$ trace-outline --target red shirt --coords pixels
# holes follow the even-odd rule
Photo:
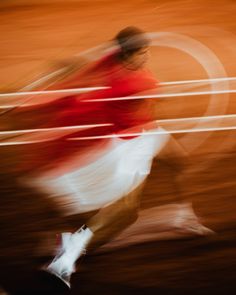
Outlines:
[[[61,99],[55,103],[56,114],[52,112],[52,122],[48,122],[43,125],[50,126],[62,126],[88,124],[110,123],[114,126],[109,127],[90,129],[73,134],[73,137],[80,136],[86,136],[101,135],[113,133],[124,133],[126,129],[138,126],[137,133],[143,125],[153,120],[153,101],[150,99],[141,99],[110,101],[96,102],[96,99],[122,97],[136,95],[142,92],[157,88],[157,81],[149,71],[145,69],[139,69],[135,71],[125,68],[123,64],[119,62],[115,54],[111,54],[76,74],[70,79],[65,80],[64,82],[55,84],[54,89],[82,87],[107,86],[108,89],[94,91],[79,95],[72,96]],[[48,149],[36,151],[31,162],[32,168],[36,168],[38,162],[43,166],[48,163],[56,164],[66,158],[79,150],[83,153],[86,152],[86,146],[97,144],[99,140],[77,141],[69,141],[65,140],[72,135],[63,138],[55,143],[50,145]],[[85,100],[92,100],[92,102],[85,102]],[[93,81],[97,81],[94,86]],[[56,105],[61,105],[60,109]]]
[[[103,122],[114,123],[114,131],[120,131],[124,129],[144,124],[153,120],[153,99],[135,99],[111,101],[96,102],[96,99],[116,98],[137,95],[141,93],[158,87],[157,81],[150,72],[146,69],[130,70],[124,67],[122,63],[118,61],[117,57],[113,54],[106,57],[100,61],[87,71],[90,76],[92,71],[97,75],[100,71],[102,74],[101,82],[104,82],[99,86],[108,86],[108,89],[90,92],[76,97],[76,102],[74,106],[76,108],[75,115],[81,112],[89,111],[92,115],[98,119],[102,119]],[[77,77],[80,84],[83,78],[81,77]],[[87,100],[92,100],[92,102],[83,102]],[[93,109],[94,115],[91,111]],[[86,72],[83,73],[85,76]]]

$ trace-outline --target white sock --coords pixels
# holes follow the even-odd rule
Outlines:
[[[88,245],[91,240],[93,236],[93,233],[88,227],[84,228],[82,227],[81,229],[76,232],[72,234],[71,239],[71,243],[68,248],[68,251],[66,248],[66,252],[68,252],[68,256],[69,256],[76,261],[79,257],[85,253],[87,245]]]

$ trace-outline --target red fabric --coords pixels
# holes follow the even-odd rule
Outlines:
[[[93,71],[94,77],[100,73],[102,76],[100,86],[108,86],[109,89],[95,91],[74,97],[74,104],[65,112],[71,112],[75,117],[86,116],[89,122],[94,122],[95,117],[98,123],[106,122],[113,123],[116,131],[120,131],[120,130],[149,122],[153,119],[152,114],[153,101],[150,99],[124,100],[116,101],[96,102],[96,99],[107,98],[113,98],[137,95],[142,92],[157,88],[157,81],[149,71],[145,69],[140,69],[135,71],[126,69],[121,63],[117,61],[115,55],[111,55],[98,62],[92,67],[87,70],[88,76],[91,76]],[[72,84],[78,88],[82,84],[83,79],[88,80],[85,76],[81,78],[81,72],[76,78],[79,84],[75,85],[75,77],[73,77],[72,81],[67,81],[67,86]],[[93,100],[93,102],[83,102],[86,100]],[[86,71],[82,72],[86,76]],[[94,85],[85,85],[89,87]]]
[[[50,106],[56,110],[56,114],[52,110],[51,114],[51,122],[46,122],[43,126],[62,126],[88,124],[110,123],[114,126],[109,127],[90,129],[73,135],[73,137],[78,136],[87,136],[100,135],[112,133],[124,133],[125,129],[145,124],[153,120],[152,112],[153,110],[153,101],[150,99],[143,99],[112,101],[96,102],[96,99],[107,98],[112,98],[136,95],[142,92],[157,88],[157,81],[149,71],[145,69],[141,69],[134,71],[126,69],[117,59],[115,54],[112,54],[95,63],[62,83],[55,84],[53,88],[56,89],[75,87],[94,87],[93,81],[97,81],[99,86],[108,86],[109,89],[94,91],[61,99],[55,103],[55,107]],[[39,155],[41,155],[40,160],[41,167],[46,163],[49,163],[61,161],[79,150],[83,153],[86,152],[86,145],[90,146],[96,144],[97,140],[79,141],[66,141],[65,138],[57,141],[57,143],[50,145],[47,149],[37,152],[32,156],[33,160],[28,162],[32,168],[35,168],[35,163],[39,163]],[[94,102],[85,102],[85,100],[91,100]],[[139,132],[141,129],[135,130],[134,131]]]

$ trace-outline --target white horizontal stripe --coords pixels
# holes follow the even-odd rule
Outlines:
[[[84,100],[84,102],[92,102],[97,101],[95,102],[108,101],[113,101],[132,100],[137,99],[160,98],[180,97],[191,96],[205,95],[220,94],[232,93],[236,93],[236,89],[232,89],[234,90],[223,90],[209,91],[191,92],[176,93],[160,94],[145,95],[135,96],[122,97],[110,98],[106,98],[91,100]]]
[[[25,141],[21,141],[17,142],[19,141],[11,142],[0,142],[0,146],[9,146],[22,145],[33,144],[37,143],[41,143],[50,141],[50,139],[46,139],[44,140]]]
[[[191,80],[187,80],[173,81],[165,82],[161,82],[158,84],[164,86],[167,85],[177,85],[186,84],[203,83],[210,83],[219,82],[232,81],[236,81],[236,77],[225,77],[221,78],[205,79]]]
[[[7,93],[1,93],[0,96],[1,97],[17,96],[34,95],[52,94],[69,93],[80,93],[92,91],[97,90],[106,89],[110,87],[104,87],[100,86],[102,87],[97,87],[77,88],[72,89],[52,90],[32,91],[23,91]],[[162,82],[161,82],[157,84],[161,86],[172,85],[190,84],[199,83],[207,83],[229,81],[236,81],[236,77],[224,77],[222,78],[207,79],[189,80],[174,81]],[[28,88],[27,87],[27,85],[26,87],[21,90]],[[54,74],[57,72],[53,73]]]
[[[0,135],[13,135],[29,133],[36,132],[58,131],[72,130],[75,129],[84,129],[88,128],[101,127],[111,126],[114,124],[110,123],[103,123],[105,124],[100,124],[80,125],[69,126],[57,127],[48,128],[28,129],[17,130],[7,131],[0,131]],[[155,121],[159,124],[169,122],[174,122],[174,123],[190,121],[199,120],[212,120],[217,119],[222,120],[220,119],[236,118],[236,114],[228,114],[226,115],[207,116],[199,117],[180,118],[174,119],[165,119],[157,120]]]
[[[171,134],[188,133],[202,132],[219,131],[223,131],[236,130],[236,126],[228,126],[230,127],[226,127],[206,128],[186,129],[173,130],[169,131],[165,130],[151,132],[135,133],[134,133],[115,134],[100,136],[79,137],[74,138],[66,139],[72,141],[80,140],[99,139],[125,137],[130,137],[143,135],[147,136],[152,135]]]
[[[70,89],[54,90],[50,90],[34,91],[18,92],[6,93],[2,93],[1,92],[0,97],[6,97],[25,96],[30,95],[34,96],[35,95],[54,94],[59,94],[64,93],[62,94],[77,93],[82,93],[97,90],[106,89],[109,87],[89,87],[87,88],[80,88]]]
[[[100,136],[81,137],[66,139],[72,141],[84,140],[103,139],[110,138],[127,137],[145,135],[145,136],[154,135],[169,134],[190,133],[204,132],[219,131],[225,131],[236,130],[236,126],[229,126],[231,127],[226,127],[208,128],[188,129],[182,129],[169,131],[165,130],[153,132],[140,133],[118,134],[120,135],[115,134]],[[43,140],[27,141],[22,141],[16,142],[18,141],[12,142],[0,142],[0,146],[24,145],[26,144],[41,143],[50,141],[50,139],[48,138]]]
[[[133,100],[138,99],[154,99],[163,98],[180,97],[204,95],[220,94],[235,93],[236,93],[236,89],[231,89],[233,90],[224,90],[212,91],[192,92],[175,93],[161,94],[144,95],[138,96],[117,97],[115,98],[106,98],[87,100],[83,100],[83,102],[94,102],[113,101]],[[12,108],[26,106],[32,106],[32,104],[24,104],[20,105],[10,105],[0,106],[0,109]]]
[[[77,129],[85,129],[89,128],[100,127],[110,126],[113,124],[107,123],[105,124],[100,124],[82,125],[73,126],[57,127],[48,128],[30,129],[19,130],[7,131],[2,131],[1,130],[0,135],[13,135],[29,133],[35,132],[39,132],[56,131],[61,131]]]
[[[157,123],[174,122],[175,123],[188,121],[201,120],[211,120],[217,119],[222,120],[220,119],[236,118],[236,114],[228,114],[226,115],[222,115],[208,116],[196,117],[182,118],[172,119],[168,119],[156,120]]]

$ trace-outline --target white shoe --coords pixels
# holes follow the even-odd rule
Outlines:
[[[215,234],[215,232],[203,225],[201,223],[194,211],[191,203],[181,204],[178,213],[174,221],[174,227],[176,231],[185,234],[195,235],[204,236]]]
[[[44,270],[60,279],[70,289],[70,277],[76,270],[75,264],[78,258],[85,254],[85,250],[87,245],[91,239],[93,235],[89,228],[83,226],[79,230],[72,234],[70,233],[63,233],[61,237],[62,241],[60,249],[58,249],[58,253],[53,260],[48,266],[48,267]]]
[[[63,257],[63,261],[62,261],[59,259],[54,260],[45,268],[43,270],[51,274],[60,280],[65,286],[66,287],[70,289],[71,287],[70,282],[71,274],[75,271],[74,267],[73,269],[69,269],[66,265],[65,257]]]

